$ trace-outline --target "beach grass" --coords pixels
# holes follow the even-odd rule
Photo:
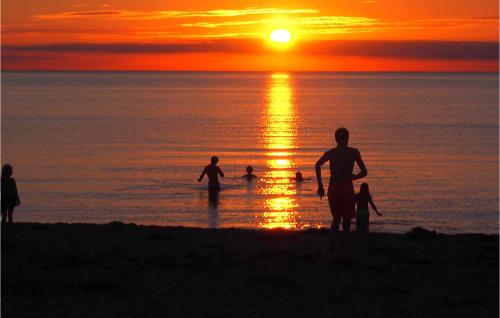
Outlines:
[[[108,224],[37,224],[31,223],[2,225],[1,310],[2,317],[454,317],[499,317],[499,235],[468,234],[446,235],[417,228],[404,234],[372,233],[368,235],[352,235],[345,259],[331,261],[328,257],[328,231],[324,229],[300,231],[272,230],[212,229],[142,226],[115,222]]]

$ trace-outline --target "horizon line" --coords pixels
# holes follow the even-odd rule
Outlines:
[[[135,70],[74,70],[70,69],[64,70],[43,69],[23,70],[4,70],[0,69],[0,73],[47,73],[51,72],[54,73],[58,72],[62,73],[66,72],[77,73],[109,73],[113,72],[120,73],[129,73],[138,72],[147,73],[145,72],[154,73],[178,73],[182,72],[187,73],[479,73],[500,74],[500,69],[495,71],[484,71],[462,70],[451,70],[442,71],[438,70],[434,71],[410,70],[395,71],[387,70],[368,70],[364,71],[360,70],[354,70],[350,71],[342,70],[327,70],[323,71],[313,70],[181,70],[143,70],[139,69]]]

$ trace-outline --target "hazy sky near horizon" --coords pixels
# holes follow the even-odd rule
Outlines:
[[[465,0],[422,0],[402,1],[398,0],[246,1],[213,1],[175,0],[171,1],[147,0],[96,1],[92,0],[27,0],[23,1],[3,0],[2,5],[2,69],[7,70],[232,70],[391,71],[498,71],[498,0],[482,0],[475,3]],[[271,30],[286,29],[292,33],[292,42],[286,45],[272,44],[268,38]]]

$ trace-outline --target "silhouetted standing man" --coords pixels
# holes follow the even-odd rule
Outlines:
[[[317,192],[321,199],[325,195],[321,175],[321,166],[328,161],[330,162],[330,178],[328,190],[328,199],[333,221],[331,224],[330,240],[330,251],[333,255],[336,250],[336,237],[339,231],[340,222],[342,225],[342,234],[340,237],[340,253],[343,254],[345,248],[345,244],[350,230],[350,222],[355,216],[355,194],[352,181],[365,177],[368,173],[361,156],[359,149],[348,147],[349,133],[346,128],[338,128],[335,133],[335,138],[337,146],[325,152],[322,157],[318,160],[315,166],[318,188]],[[355,161],[360,169],[360,173],[354,176],[353,171]]]

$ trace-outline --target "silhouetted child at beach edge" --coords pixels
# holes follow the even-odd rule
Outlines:
[[[368,202],[379,217],[383,215],[377,210],[377,208],[374,203],[371,195],[369,191],[369,187],[367,183],[362,183],[360,186],[360,191],[355,195],[356,205],[356,230],[359,232],[369,232],[369,213]]]
[[[205,174],[207,175],[209,180],[208,183],[208,187],[209,193],[217,193],[219,192],[221,188],[218,180],[218,176],[224,177],[224,174],[221,169],[217,165],[218,161],[219,161],[218,157],[214,156],[212,157],[211,158],[211,162],[209,165],[205,166],[203,171],[198,179],[198,182],[201,182]]]
[[[18,193],[17,188],[16,182],[14,178],[12,178],[13,170],[12,165],[6,164],[2,167],[1,184],[1,207],[2,223],[7,223],[5,222],[13,223],[13,212],[15,207],[21,204]]]

